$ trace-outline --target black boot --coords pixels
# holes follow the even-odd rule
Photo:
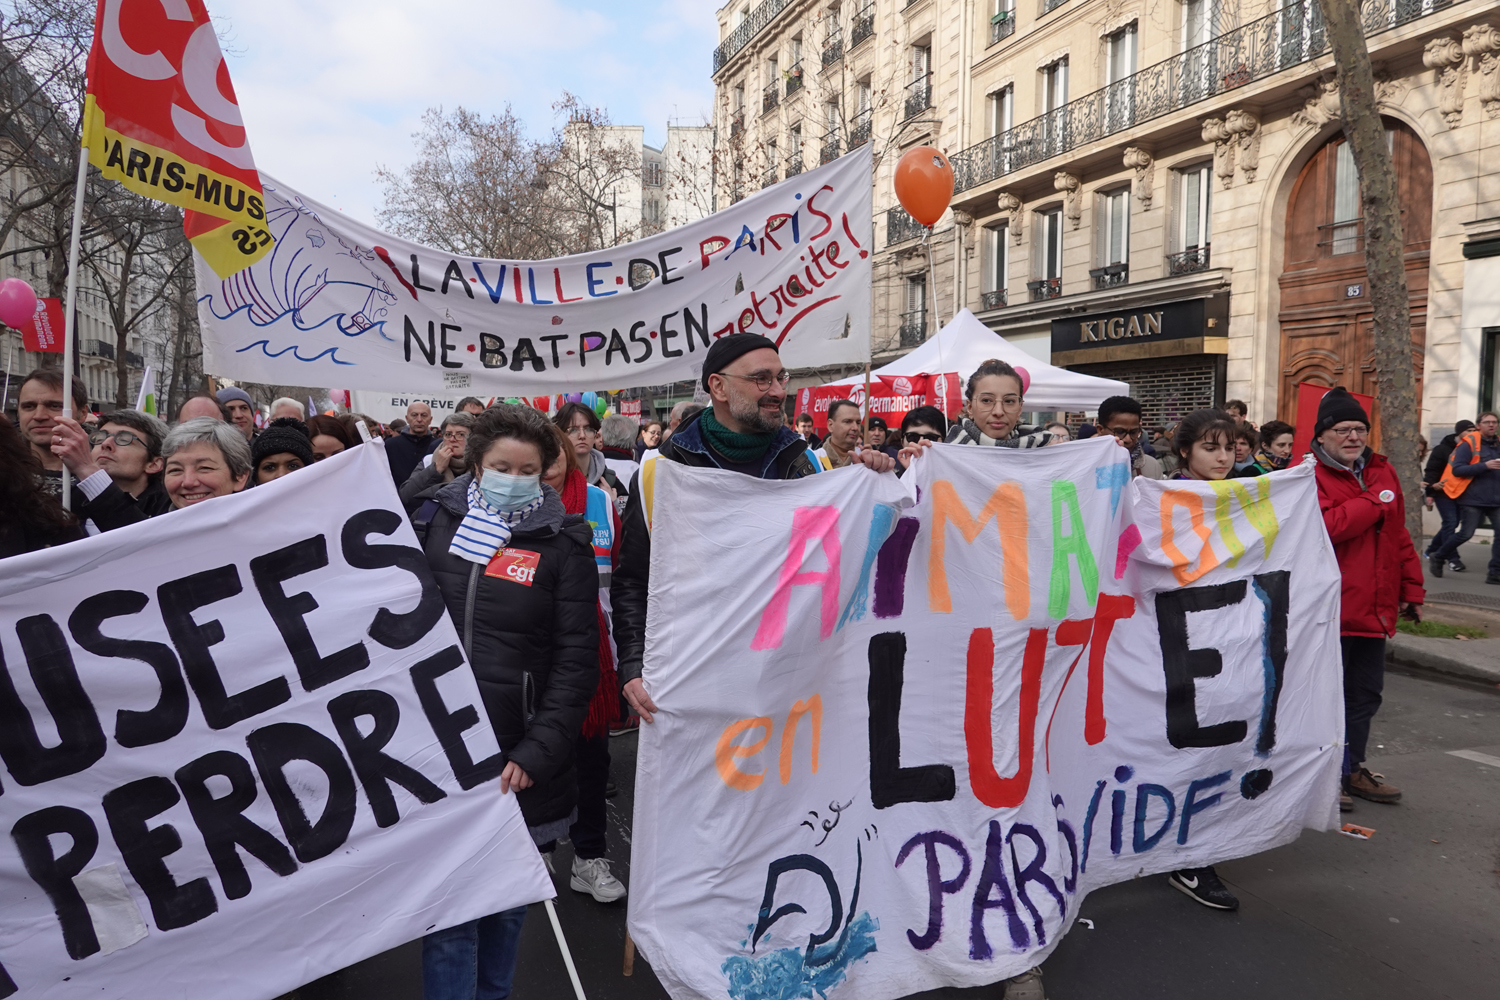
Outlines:
[[[1430,574],[1435,577],[1440,578],[1444,575],[1444,561],[1435,556],[1428,559],[1428,566]]]

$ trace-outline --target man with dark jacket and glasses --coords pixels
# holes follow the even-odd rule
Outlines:
[[[649,724],[657,707],[641,680],[649,583],[653,490],[656,462],[670,461],[696,467],[725,469],[762,479],[797,479],[820,472],[808,453],[808,443],[785,424],[783,411],[790,375],[783,366],[774,342],[757,334],[737,333],[716,340],[708,351],[702,371],[702,385],[712,398],[711,406],[685,419],[662,444],[659,455],[645,460],[631,482],[623,518],[620,554],[611,585],[614,633],[618,650],[618,674],[626,701]],[[893,459],[882,453],[866,448],[852,459],[881,473],[895,468]]]

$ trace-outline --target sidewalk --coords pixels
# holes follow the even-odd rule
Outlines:
[[[1500,684],[1500,630],[1491,629],[1497,638],[1474,640],[1424,638],[1398,633],[1388,642],[1388,664],[1406,669],[1492,685]],[[1500,586],[1484,583],[1493,546],[1472,541],[1461,548],[1460,557],[1467,567],[1463,573],[1446,570],[1442,578],[1433,578],[1429,572],[1426,558],[1422,562],[1428,606],[1444,605],[1500,613]]]

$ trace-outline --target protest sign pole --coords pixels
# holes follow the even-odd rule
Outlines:
[[[584,992],[568,945],[562,930],[555,908],[553,900],[549,898],[543,901],[570,978],[577,1000],[586,1000]]]
[[[15,341],[11,340],[8,346],[8,351],[4,389],[0,393],[0,411],[2,411],[8,402],[8,392],[13,364]]]
[[[69,254],[64,323],[64,345],[62,399],[63,415],[72,417],[72,381],[75,356],[75,342],[76,326],[75,313],[82,214],[89,159],[86,146],[80,146],[73,210]],[[61,501],[65,510],[71,510],[71,473],[64,464],[61,479]]]

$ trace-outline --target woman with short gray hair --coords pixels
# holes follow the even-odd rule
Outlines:
[[[209,418],[197,418],[180,424],[169,433],[163,444],[162,453],[165,460],[164,485],[174,507],[180,509],[210,499],[238,492],[245,487],[252,465],[249,443],[234,426]]]

